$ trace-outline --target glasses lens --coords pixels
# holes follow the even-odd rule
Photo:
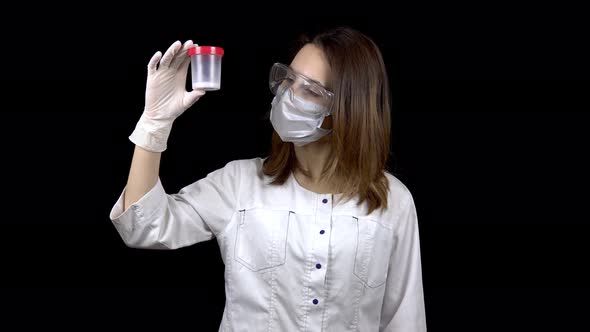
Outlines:
[[[328,108],[330,100],[326,94],[324,89],[320,86],[313,82],[310,82],[304,79],[302,82],[294,87],[295,94],[305,100],[322,106],[323,107]]]
[[[276,62],[271,69],[269,80],[270,91],[275,95],[280,95],[288,89],[291,88],[296,96],[301,98],[307,101],[312,102],[324,108],[330,108],[333,97],[331,92],[327,91],[324,87],[306,78],[305,76],[298,74],[285,65]]]
[[[289,68],[281,64],[275,63],[270,71],[269,85],[271,92],[275,95],[279,95],[283,92],[292,84],[293,80],[291,77],[293,75],[290,72]]]

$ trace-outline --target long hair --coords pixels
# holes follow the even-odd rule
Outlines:
[[[310,43],[320,48],[326,57],[331,71],[329,86],[334,94],[334,101],[332,111],[332,133],[325,138],[330,140],[332,154],[322,174],[348,201],[358,195],[358,206],[366,201],[369,214],[376,209],[387,207],[389,184],[384,173],[390,150],[390,89],[385,66],[381,53],[373,40],[356,30],[346,27],[340,27],[318,34],[312,39],[303,40],[303,45]],[[283,142],[274,130],[270,154],[264,162],[263,173],[274,178],[270,184],[281,185],[287,180],[293,170],[298,169],[304,173],[297,161],[293,144],[289,142]]]

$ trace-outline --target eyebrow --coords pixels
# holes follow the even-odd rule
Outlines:
[[[315,83],[316,84],[329,91],[329,89],[318,81],[308,77],[307,76],[302,74],[295,70],[289,65],[288,68],[292,70],[294,72],[304,77],[308,80]]]

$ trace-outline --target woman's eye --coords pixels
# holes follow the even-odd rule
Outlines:
[[[316,97],[320,97],[320,94],[317,93],[310,89],[305,89],[306,93],[312,96]]]

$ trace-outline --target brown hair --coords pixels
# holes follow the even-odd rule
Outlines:
[[[327,136],[332,147],[332,154],[328,163],[321,175],[334,184],[338,193],[344,193],[343,197],[349,200],[358,194],[358,206],[366,201],[369,214],[376,209],[387,207],[387,200],[389,188],[387,179],[384,173],[390,150],[390,91],[385,65],[377,45],[369,38],[356,30],[346,27],[340,27],[319,34],[311,40],[301,40],[305,43],[312,43],[324,52],[331,70],[329,86],[334,94],[332,113],[333,132]],[[272,144],[270,154],[263,164],[263,174],[274,177],[271,184],[283,184],[294,170],[298,169],[305,175],[296,158],[293,143],[283,142],[275,131],[272,137]]]

